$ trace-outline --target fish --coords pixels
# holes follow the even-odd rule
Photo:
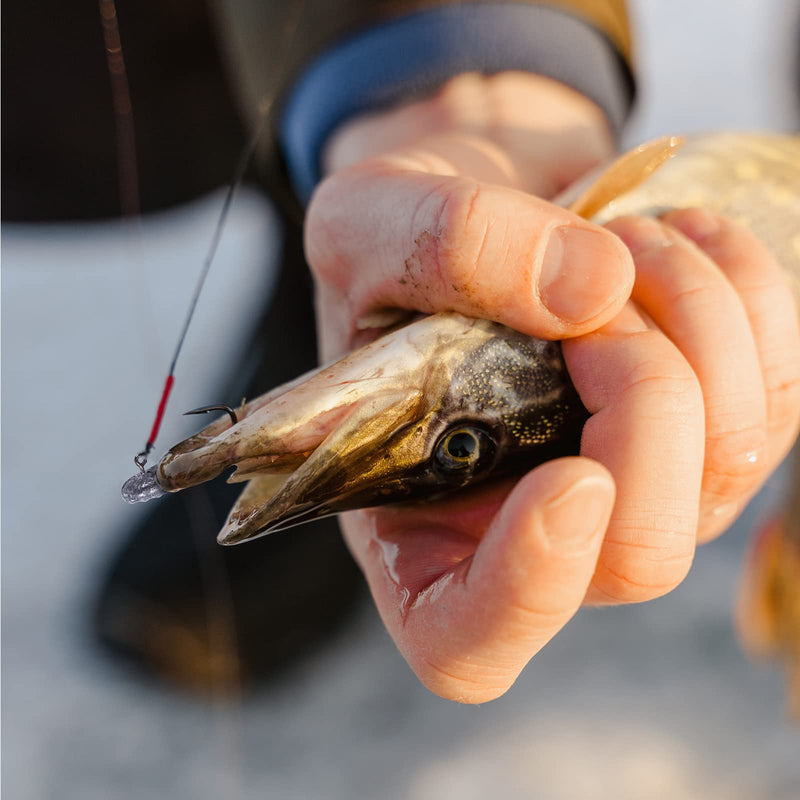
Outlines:
[[[492,478],[522,473],[549,459],[578,452],[581,428],[588,416],[570,380],[558,343],[532,339],[495,322],[468,318],[453,312],[442,312],[416,320],[343,357],[247,403],[167,451],[155,466],[126,481],[122,496],[134,503],[206,482],[233,468],[229,482],[248,482],[218,536],[220,544],[235,544],[342,511],[424,498],[433,499]],[[599,224],[626,214],[658,215],[676,207],[703,206],[746,224],[770,246],[791,277],[800,298],[800,137],[776,134],[719,133],[688,138],[667,136],[634,149],[561,200],[565,206]]]
[[[468,318],[456,313],[440,313],[419,319],[290,384],[252,401],[236,411],[237,423],[223,418],[168,451],[154,468],[130,481],[144,481],[158,493],[176,491],[213,479],[233,465],[236,469],[229,481],[249,481],[218,539],[222,544],[232,544],[346,510],[402,501],[439,497],[490,477],[519,473],[578,446],[581,427],[588,416],[568,376],[558,343],[532,339],[498,323]]]
[[[125,481],[122,492],[128,502],[147,500],[203,483],[233,469],[227,481],[247,483],[217,537],[221,545],[237,544],[343,511],[444,496],[490,480],[522,474],[549,459],[579,453],[581,429],[589,416],[571,382],[558,342],[533,339],[491,320],[471,319],[454,312],[439,312],[397,327],[369,344],[244,404],[168,450],[157,464]],[[598,225],[624,215],[657,216],[675,208],[704,207],[747,226],[769,246],[785,270],[800,305],[800,136],[724,132],[688,137],[664,137],[636,148],[566,192],[557,202]],[[747,563],[740,593],[738,621],[743,643],[752,653],[783,658],[790,678],[791,706],[800,714],[800,461],[796,467],[794,500],[779,518],[765,527]]]

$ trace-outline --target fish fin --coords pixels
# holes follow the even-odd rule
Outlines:
[[[605,169],[577,199],[569,205],[569,210],[586,219],[590,219],[613,200],[629,191],[644,181],[657,169],[676,154],[685,141],[683,137],[665,136],[642,145],[619,157]]]

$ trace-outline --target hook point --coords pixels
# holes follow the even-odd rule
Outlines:
[[[218,405],[213,405],[201,407],[184,412],[184,415],[194,415],[208,413],[212,411],[225,411],[229,416],[233,425],[238,424],[238,418],[236,413],[230,406],[220,404]]]

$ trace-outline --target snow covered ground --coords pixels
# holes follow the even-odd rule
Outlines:
[[[3,789],[16,800],[127,798],[435,798],[787,798],[800,796],[800,732],[785,722],[780,674],[748,663],[736,644],[729,613],[742,556],[753,521],[782,496],[779,476],[729,535],[699,552],[691,575],[677,591],[657,602],[628,608],[584,611],[534,661],[506,697],[481,707],[462,707],[437,699],[418,685],[366,604],[334,644],[245,704],[205,705],[133,680],[87,645],[85,609],[99,566],[114,546],[112,535],[145,509],[123,506],[118,489],[131,470],[130,453],[146,428],[174,335],[175,319],[182,317],[220,197],[144,220],[141,234],[115,223],[68,226],[5,226],[2,241],[3,522]],[[640,105],[626,137],[630,143],[658,134],[726,127],[792,129],[798,125],[798,72],[792,60],[800,31],[796,4],[783,0],[639,0],[633,3],[640,67]],[[270,289],[262,252],[274,253],[275,225],[262,197],[249,191],[240,195],[209,287],[183,363],[205,363],[203,371],[182,373],[173,408],[190,408],[222,378],[222,367],[245,339],[256,296]],[[170,421],[160,440],[173,441],[186,430]]]

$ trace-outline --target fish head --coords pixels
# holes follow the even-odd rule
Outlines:
[[[488,479],[523,472],[550,458],[577,451],[582,424],[588,416],[569,379],[558,343],[532,339],[495,322],[467,318],[455,313],[440,313],[418,320],[241,407],[236,424],[223,417],[166,453],[153,473],[159,489],[172,492],[207,481],[234,467],[229,482],[249,481],[219,535],[220,543],[232,544],[343,511],[405,501],[436,498]]]

